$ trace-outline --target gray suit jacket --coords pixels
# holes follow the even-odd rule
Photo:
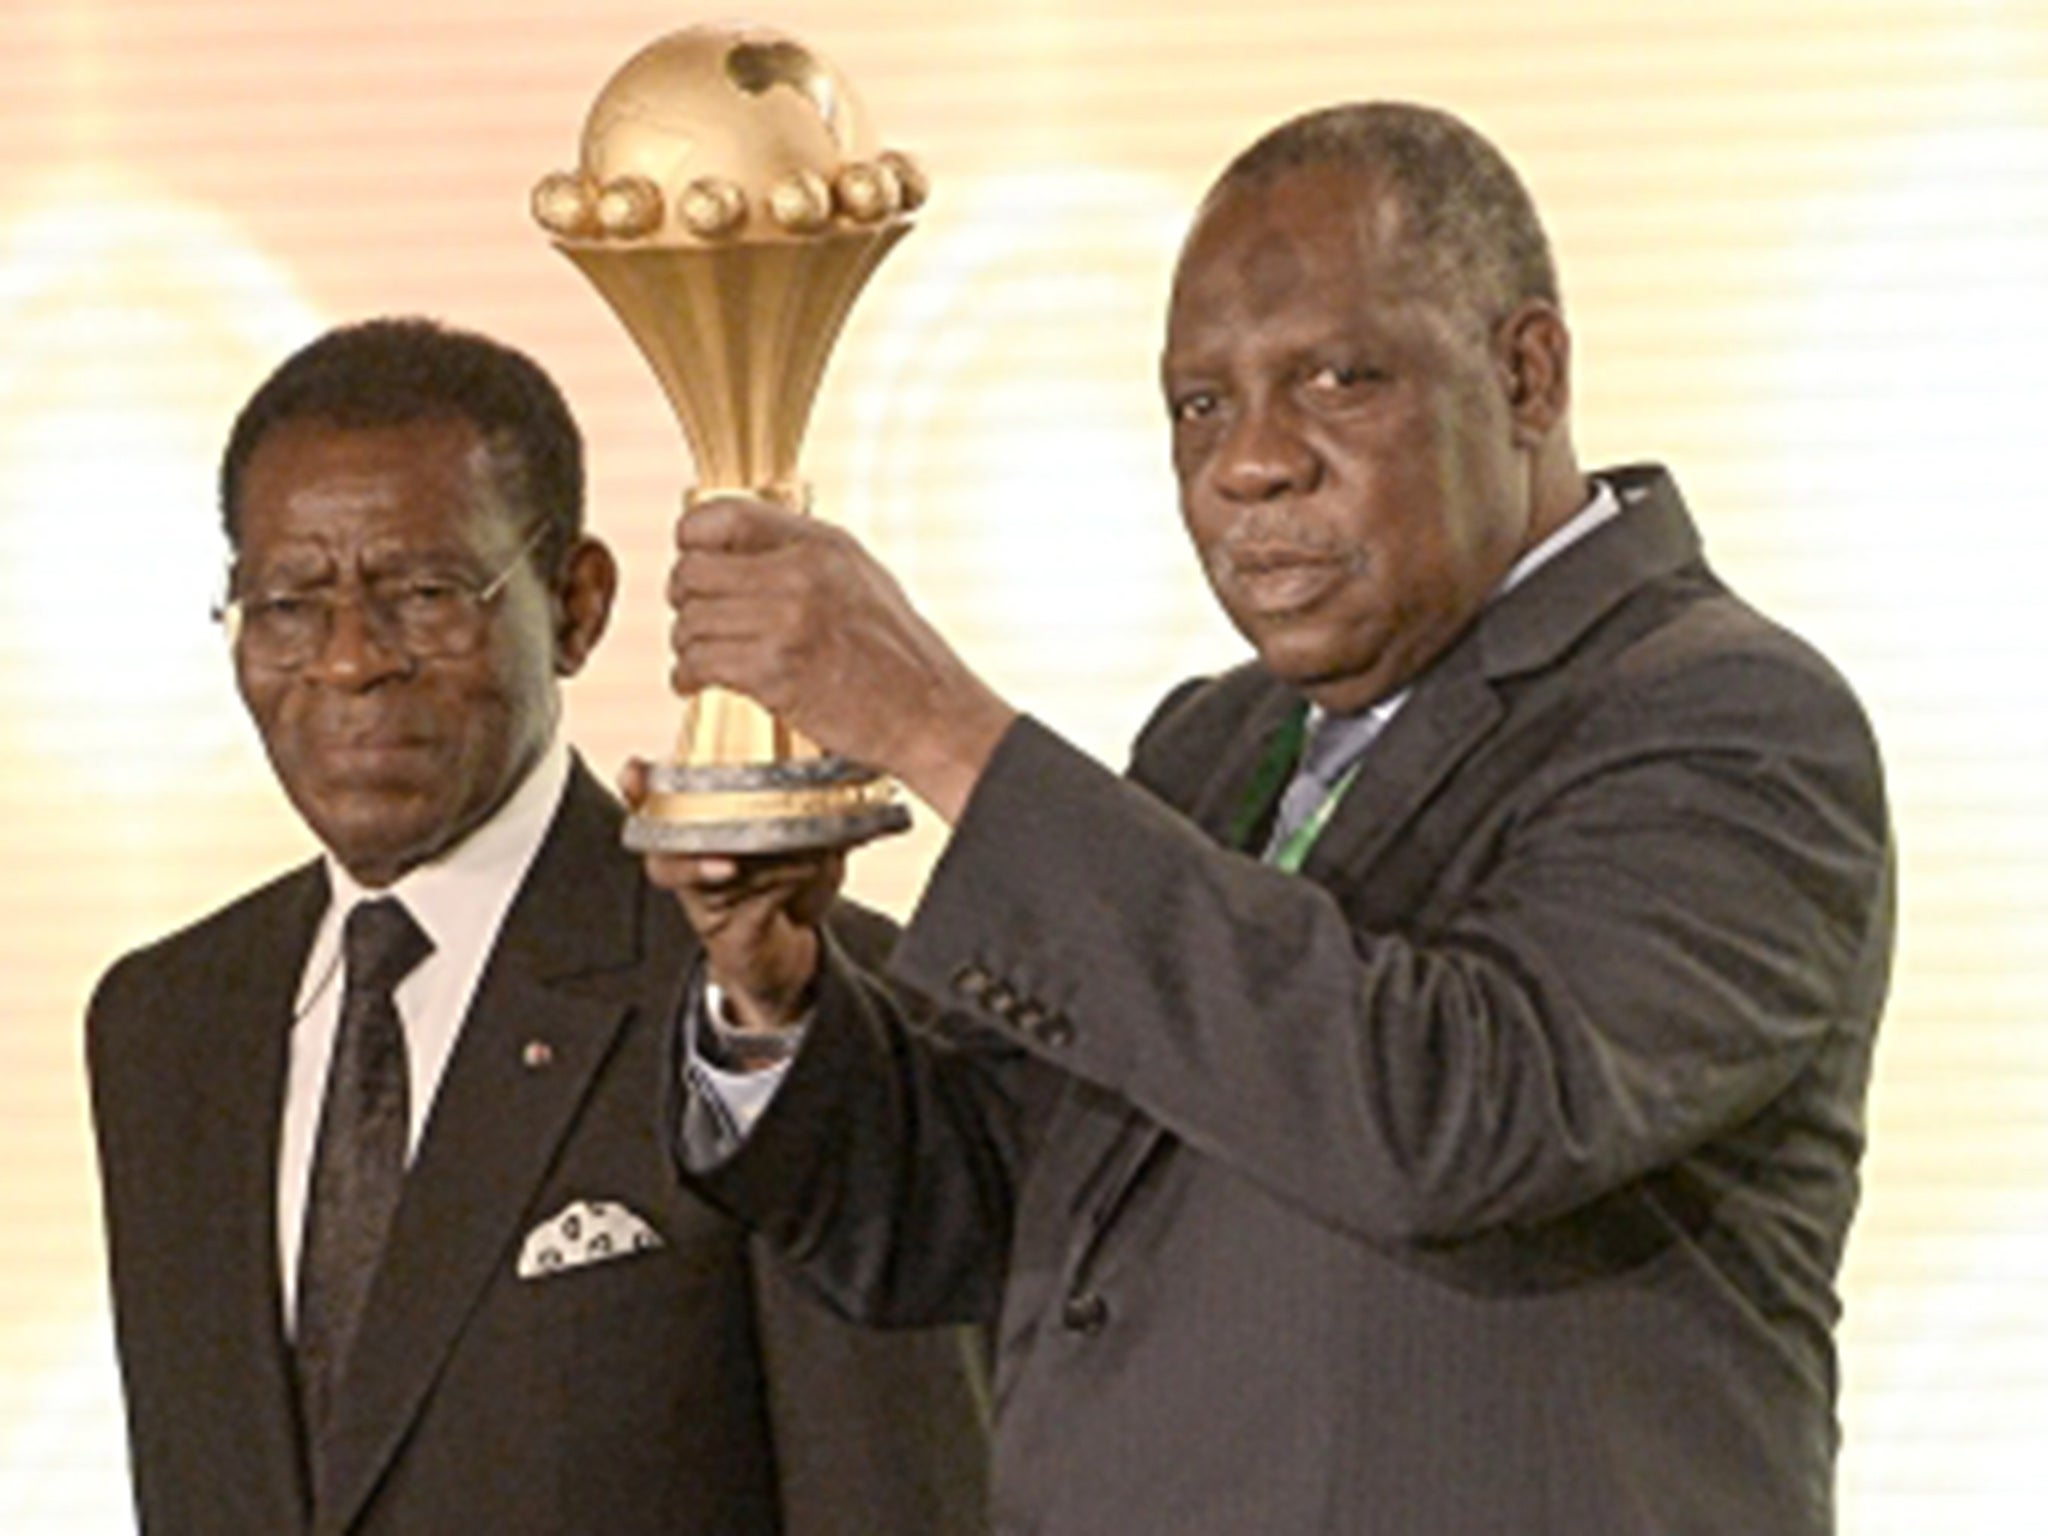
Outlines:
[[[1482,1536],[1818,1536],[1832,1528],[1835,1277],[1855,1200],[1865,1086],[1891,949],[1890,842],[1873,739],[1849,690],[1819,656],[1733,599],[1703,564],[1689,517],[1661,470],[1614,471],[1626,511],[1496,602],[1415,687],[1296,878],[1219,845],[1240,814],[1263,750],[1297,701],[1255,667],[1182,691],[1152,720],[1123,783],[1027,720],[998,749],[884,978],[836,958],[806,1047],[754,1135],[735,1152],[698,1113],[684,1127],[700,1187],[757,1222],[851,1312],[899,1320],[998,1314],[996,1527],[1046,1536]]]
[[[321,867],[311,864],[114,967],[96,992],[89,1019],[90,1066],[137,1503],[144,1530],[166,1536],[644,1533],[648,1536],[866,1536],[875,1531],[961,1533],[981,1529],[985,1453],[981,1388],[957,1333],[882,1335],[851,1327],[812,1300],[730,1220],[678,1189],[656,1133],[667,1027],[694,947],[674,900],[649,886],[619,843],[620,810],[581,767],[507,920],[445,1074],[367,1310],[342,1416],[336,1498],[310,1509],[280,1311],[274,1197],[289,1018],[304,956],[328,897]],[[623,1201],[661,1234],[659,1250],[530,1280],[515,1273],[525,1235],[580,1200]]]

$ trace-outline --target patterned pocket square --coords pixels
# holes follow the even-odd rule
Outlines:
[[[519,1279],[537,1279],[663,1247],[663,1239],[648,1222],[626,1206],[613,1202],[579,1200],[571,1203],[556,1216],[534,1228],[525,1239],[516,1269]]]

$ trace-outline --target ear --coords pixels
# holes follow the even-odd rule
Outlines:
[[[1495,330],[1495,348],[1514,425],[1515,446],[1533,449],[1567,419],[1570,401],[1570,335],[1560,311],[1547,300],[1533,299],[1522,302]]]
[[[570,677],[579,672],[605,632],[618,584],[617,563],[606,545],[593,537],[583,536],[573,545],[564,560],[563,573],[551,597],[554,614],[554,670],[559,677]]]

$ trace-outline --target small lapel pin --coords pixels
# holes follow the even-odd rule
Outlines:
[[[521,1060],[524,1067],[532,1071],[539,1071],[551,1065],[554,1059],[554,1049],[550,1043],[541,1039],[528,1040],[522,1049]]]

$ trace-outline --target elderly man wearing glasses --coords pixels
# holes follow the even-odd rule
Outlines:
[[[150,1533],[643,1533],[647,1536],[842,1536],[979,1529],[983,1449],[971,1340],[958,1333],[863,1334],[820,1311],[735,1224],[678,1188],[655,1136],[657,1062],[697,946],[679,911],[620,846],[620,810],[561,740],[559,680],[578,672],[603,633],[616,584],[613,557],[583,529],[581,441],[557,390],[530,360],[494,342],[422,321],[376,321],[331,332],[284,363],[241,412],[223,459],[220,500],[233,563],[222,609],[239,687],[285,793],[324,848],[322,856],[112,968],[90,1009],[90,1065],[138,1514]]]

